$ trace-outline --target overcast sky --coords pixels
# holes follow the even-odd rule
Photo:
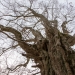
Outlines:
[[[74,4],[75,4],[75,0],[58,0],[60,3],[66,3],[68,1],[68,3],[71,2]]]

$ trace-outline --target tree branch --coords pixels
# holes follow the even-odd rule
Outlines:
[[[37,57],[38,53],[37,50],[36,50],[31,46],[23,41],[22,40],[22,36],[20,32],[15,29],[10,27],[6,27],[2,25],[0,25],[0,30],[3,31],[10,32],[14,34],[17,41],[21,48],[28,53],[30,53],[34,56],[35,54]]]
[[[35,37],[35,40],[33,41],[37,41],[36,42],[43,39],[43,37],[41,33],[38,31],[31,28],[33,27],[24,27],[23,30],[27,29],[25,30],[29,29]]]

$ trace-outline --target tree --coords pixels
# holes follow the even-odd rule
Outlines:
[[[5,14],[2,10],[0,15],[1,20],[5,21],[5,23],[4,24],[0,24],[0,32],[4,34],[9,38],[13,40],[15,42],[12,44],[12,48],[14,47],[15,49],[18,45],[19,46],[27,53],[22,53],[22,56],[28,57],[27,58],[29,62],[29,59],[35,59],[32,61],[35,61],[36,65],[31,66],[37,68],[38,67],[40,70],[41,75],[74,75],[75,73],[75,54],[74,50],[70,47],[73,46],[75,43],[75,38],[74,34],[73,36],[69,34],[70,32],[67,27],[67,24],[72,22],[73,20],[74,22],[74,16],[75,18],[74,11],[74,7],[70,4],[66,6],[64,5],[59,7],[59,3],[57,6],[56,3],[53,3],[53,5],[49,5],[52,3],[50,1],[49,4],[47,4],[42,2],[41,7],[38,2],[34,0],[29,0],[27,4],[29,5],[26,5],[26,1],[22,3],[16,1],[12,3],[10,0],[6,1],[4,0],[5,3],[0,2],[4,7],[4,9],[8,9],[7,10]],[[59,22],[63,22],[61,24],[62,32],[58,29],[59,27]],[[25,66],[29,63],[27,62],[28,63],[18,65],[18,66],[22,66],[27,67]],[[37,3],[37,5],[33,5],[36,3]],[[64,20],[61,19],[63,18]],[[50,13],[51,11],[51,15]],[[42,32],[43,30],[43,34]],[[38,74],[37,72],[36,74]]]

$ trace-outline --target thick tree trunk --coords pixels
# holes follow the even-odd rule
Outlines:
[[[52,36],[52,40],[50,36],[50,40],[47,40],[47,44],[44,46],[48,48],[44,50],[43,48],[41,51],[41,56],[42,58],[38,66],[40,65],[42,67],[38,67],[41,69],[41,75],[75,75],[75,63],[74,65],[75,61],[75,55],[74,57],[75,52],[71,49],[69,43],[68,45],[67,39],[63,34],[63,33],[58,32],[58,35],[56,36]]]
[[[74,56],[75,52],[72,50],[70,46],[72,46],[75,42],[74,37],[71,36],[67,34],[62,33],[61,34],[57,28],[58,23],[55,19],[55,21],[48,21],[48,19],[46,18],[41,14],[36,13],[33,9],[30,9],[35,16],[40,18],[43,22],[43,26],[45,27],[45,30],[47,38],[43,41],[46,41],[42,43],[43,45],[41,46],[41,43],[39,44],[40,46],[38,50],[39,50],[39,54],[41,55],[39,55],[41,58],[42,59],[38,61],[39,65],[36,66],[40,66],[39,67],[41,71],[41,74],[44,75],[75,75],[75,71],[74,73],[75,67],[74,69],[75,64],[73,63],[75,63],[75,59]],[[52,27],[52,23],[54,23],[54,27]],[[63,25],[65,25],[64,23]],[[64,33],[64,30],[63,31]],[[44,44],[45,43],[47,44]],[[36,63],[36,60],[35,61]]]

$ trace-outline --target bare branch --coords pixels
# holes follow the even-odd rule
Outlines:
[[[35,30],[30,27],[24,27],[23,30],[27,29],[25,30],[29,29],[30,29],[30,30],[33,34],[35,37],[36,42],[37,41],[43,39],[43,37],[39,31]]]
[[[17,41],[21,48],[27,52],[28,53],[30,53],[34,55],[37,55],[38,51],[37,53],[37,49],[36,51],[33,47],[29,47],[31,46],[23,41],[22,40],[22,36],[20,32],[13,28],[9,27],[7,27],[0,25],[1,30],[3,31],[10,32],[14,34]]]
[[[28,58],[26,63],[17,65],[14,69],[12,69],[8,67],[6,68],[10,71],[15,71],[19,68],[23,66],[24,67],[26,67],[29,62],[29,58]]]

